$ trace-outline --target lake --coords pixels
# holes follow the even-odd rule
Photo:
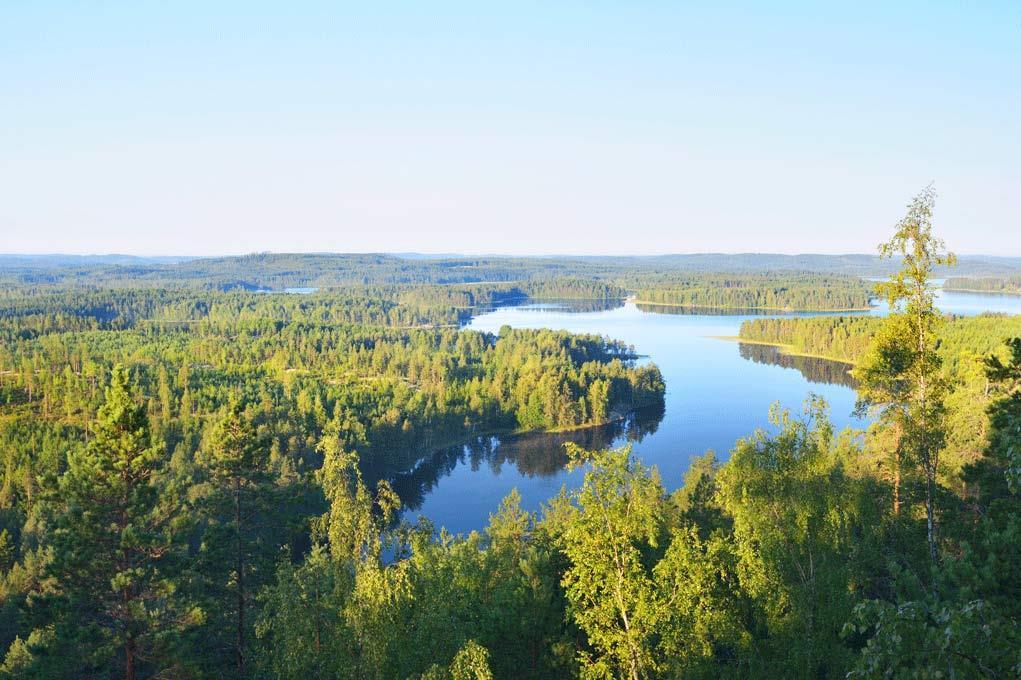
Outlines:
[[[810,392],[826,399],[835,428],[861,428],[865,424],[851,415],[856,398],[846,365],[830,361],[786,356],[769,346],[746,344],[720,338],[737,336],[742,320],[776,314],[696,312],[666,307],[643,308],[630,302],[608,309],[594,303],[561,303],[503,307],[475,316],[466,327],[495,334],[503,324],[518,328],[547,328],[604,335],[631,344],[640,355],[659,366],[666,382],[665,409],[657,413],[636,413],[624,422],[566,433],[531,433],[507,437],[481,436],[466,444],[437,451],[421,460],[414,469],[391,479],[411,518],[422,515],[455,534],[483,528],[503,497],[516,487],[526,510],[536,511],[565,484],[570,487],[580,484],[583,471],[565,471],[564,443],[569,440],[591,449],[632,443],[643,464],[656,466],[668,491],[680,486],[692,457],[711,449],[723,460],[738,439],[768,426],[768,413],[773,402],[797,412]],[[938,291],[938,303],[944,312],[965,315],[991,311],[1021,314],[1021,297]],[[885,314],[885,306],[877,306],[871,314]],[[814,316],[807,313],[786,316]]]

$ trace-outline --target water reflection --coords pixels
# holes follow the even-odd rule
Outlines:
[[[785,353],[777,346],[741,342],[739,346],[739,353],[742,358],[761,364],[774,365],[797,370],[810,382],[818,384],[840,385],[854,389],[858,388],[857,383],[850,373],[851,364],[815,357],[798,356]]]
[[[420,460],[413,469],[391,475],[390,482],[399,496],[406,511],[417,511],[439,480],[461,465],[467,465],[473,473],[485,467],[491,475],[499,476],[505,465],[512,465],[520,475],[529,478],[549,478],[561,473],[567,462],[565,444],[571,442],[590,450],[607,448],[623,440],[636,443],[656,432],[665,413],[663,406],[634,411],[625,419],[601,426],[551,433],[535,432],[501,436],[488,435],[477,437],[467,443],[442,449]]]
[[[498,304],[486,307],[480,307],[472,310],[473,316],[505,308],[515,308],[532,312],[549,313],[589,313],[607,311],[623,307],[625,301],[621,299],[556,299],[537,301],[527,298],[521,298],[513,300],[502,301]]]
[[[804,316],[809,314],[802,312],[775,310],[760,308],[726,308],[696,307],[677,305],[661,305],[642,303],[635,303],[636,308],[645,313],[669,315],[698,316],[722,316],[726,317],[745,316],[768,316],[772,317],[790,315]]]

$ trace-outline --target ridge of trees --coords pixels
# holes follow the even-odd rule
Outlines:
[[[952,277],[947,279],[943,285],[944,290],[985,292],[1001,294],[1021,294],[1021,276],[1013,276],[1011,277]]]
[[[848,311],[869,309],[871,301],[871,290],[867,283],[855,277],[809,274],[774,273],[770,274],[709,274],[679,277],[667,275],[642,281],[635,294],[637,302],[679,306],[727,308],[820,311]]]

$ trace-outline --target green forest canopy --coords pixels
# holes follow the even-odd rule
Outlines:
[[[238,262],[80,264],[5,270],[0,307],[0,646],[6,649],[0,676],[24,678],[186,678],[855,677],[1016,676],[1021,668],[1021,459],[1021,347],[1019,318],[991,315],[945,322],[934,345],[949,388],[940,416],[946,434],[938,477],[939,563],[932,564],[926,547],[924,478],[910,465],[889,467],[898,434],[880,423],[863,436],[833,432],[823,403],[809,398],[803,413],[773,412],[772,427],[738,441],[724,463],[710,453],[694,462],[681,489],[669,490],[627,450],[570,452],[585,474],[581,488],[558,495],[539,513],[524,512],[513,493],[495,511],[485,532],[439,537],[428,520],[400,520],[402,502],[386,480],[441,444],[484,431],[567,428],[605,422],[636,408],[662,403],[665,385],[655,365],[637,363],[633,348],[604,337],[505,328],[495,336],[454,328],[480,307],[514,301],[566,297],[612,300],[635,290],[701,291],[694,297],[717,304],[766,291],[797,290],[798,304],[823,304],[861,289],[854,280],[832,275],[688,273],[631,269],[610,272],[606,262],[579,257],[553,275],[529,260],[513,273],[504,262],[459,266],[383,257],[254,256]],[[858,316],[752,320],[741,327],[741,337],[856,363],[869,354],[885,320]],[[311,295],[262,294],[248,287],[327,287]],[[719,292],[721,282],[735,280],[734,295]]]
[[[946,280],[943,286],[944,290],[971,291],[1005,294],[1021,294],[1021,276],[1012,276],[1010,277],[953,277]]]
[[[852,277],[773,273],[752,275],[712,275],[647,277],[635,293],[637,303],[714,308],[833,311],[869,310],[872,297],[872,286],[862,280]]]

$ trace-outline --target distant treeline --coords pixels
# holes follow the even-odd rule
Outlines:
[[[457,256],[430,257],[377,254],[285,254],[259,253],[241,256],[206,258],[141,258],[126,256],[79,257],[73,256],[26,256],[0,255],[0,287],[23,286],[42,288],[199,288],[252,290],[309,287],[321,288],[360,285],[458,284],[473,283],[521,283],[533,280],[568,279],[599,280],[619,284],[637,277],[732,272],[754,275],[769,271],[795,277],[800,272],[814,272],[827,275],[857,277],[886,275],[893,265],[870,255],[849,255],[703,254],[644,257],[619,256],[596,257],[479,257]],[[1021,258],[970,257],[962,257],[957,272],[969,275],[1017,275],[1021,270]]]
[[[945,290],[968,291],[973,291],[1008,294],[1021,294],[1021,275],[1012,277],[992,278],[979,278],[957,277],[947,279],[943,286]]]
[[[869,309],[872,291],[867,283],[854,277],[828,276],[813,274],[768,273],[764,274],[706,274],[681,276],[669,275],[644,278],[635,294],[640,303],[698,307],[792,310],[846,311]]]
[[[353,254],[341,255],[319,254],[272,254],[265,253],[233,257],[197,259],[175,263],[153,262],[125,264],[67,264],[59,266],[44,266],[25,260],[0,261],[0,284],[49,288],[55,287],[152,288],[206,288],[220,290],[248,290],[298,288],[302,287],[329,288],[352,286],[389,286],[435,284],[517,283],[533,279],[568,278],[598,278],[608,273],[621,271],[618,267],[574,261],[516,258],[407,259],[389,255]]]
[[[572,279],[557,279],[519,284],[480,284],[408,286],[354,285],[307,294],[260,293],[246,290],[128,289],[87,290],[33,293],[19,288],[0,293],[0,340],[7,342],[57,332],[121,330],[144,326],[200,323],[218,327],[251,319],[263,324],[351,324],[402,328],[453,325],[467,321],[476,310],[497,305],[532,300],[567,299],[620,300],[625,294],[620,288],[603,282]]]

